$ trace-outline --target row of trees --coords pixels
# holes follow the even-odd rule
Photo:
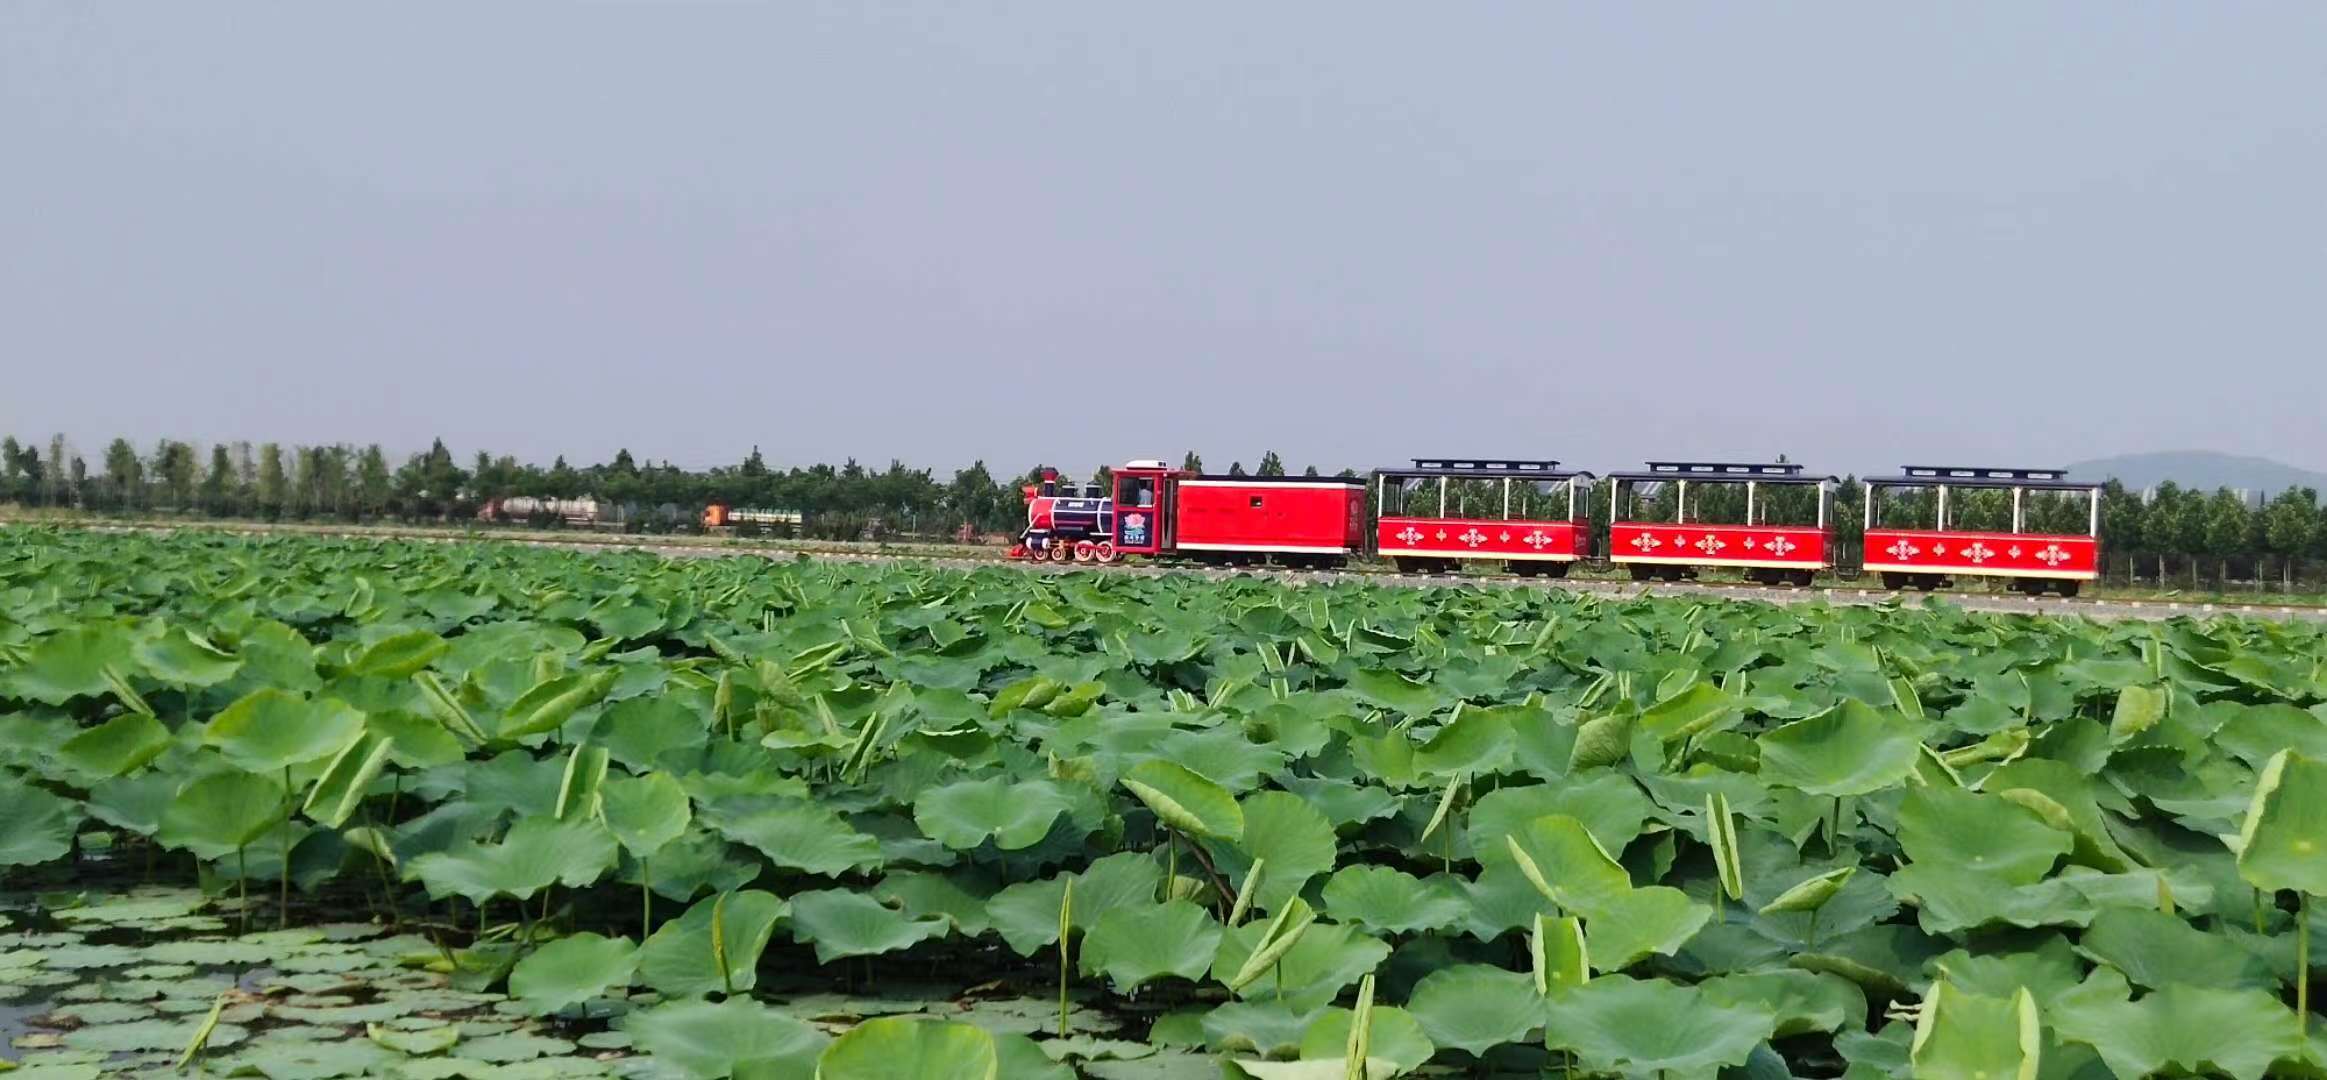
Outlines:
[[[1039,476],[1043,466],[997,476],[982,460],[945,478],[895,461],[877,471],[854,461],[774,469],[755,449],[739,464],[696,470],[636,458],[625,448],[607,462],[575,468],[561,456],[546,467],[477,450],[466,468],[440,440],[394,464],[380,446],[227,443],[204,448],[166,438],[143,452],[126,439],[112,439],[96,462],[97,471],[60,435],[43,444],[0,439],[0,502],[118,514],[174,514],[298,521],[467,521],[490,501],[521,495],[561,498],[595,497],[617,508],[626,527],[643,530],[689,528],[708,503],[801,511],[813,536],[840,538],[876,533],[935,536],[959,532],[1012,533],[1024,520],[1019,488]],[[2189,491],[2169,483],[2144,494],[2109,485],[2102,497],[2103,529],[2113,576],[2192,584],[2271,577],[2290,585],[2327,559],[2327,519],[2310,489],[2289,489],[2257,505],[2229,490]],[[1966,528],[2004,528],[2010,523],[2009,497],[1998,491],[1960,491],[1950,500],[1950,524]],[[2025,524],[2030,531],[2080,532],[2089,513],[2083,498],[2029,497]],[[1740,521],[1744,511],[1741,487],[1700,484],[1690,495],[1691,520]],[[1845,479],[1829,512],[1845,552],[1855,552],[1863,517],[1864,488]],[[1809,521],[1815,507],[1810,489],[1764,486],[1759,493],[1766,520]],[[1893,493],[1880,506],[1883,522],[1931,525],[1936,511],[1929,494]],[[1499,487],[1473,485],[1453,490],[1454,503],[1474,513],[1501,513]],[[1515,514],[1564,516],[1563,492],[1520,492]],[[1640,515],[1669,521],[1676,491],[1668,485],[1641,494]],[[1283,459],[1273,451],[1262,454],[1250,475],[1288,475]],[[1588,502],[1593,521],[1608,521],[1611,503],[1602,489]],[[1070,478],[1106,485],[1110,470],[1102,466]],[[1203,472],[1203,459],[1190,451],[1181,466]],[[1247,474],[1240,460],[1227,473]]]
[[[494,501],[518,495],[565,499],[593,497],[619,509],[611,516],[641,530],[687,528],[708,504],[801,511],[815,536],[854,537],[870,531],[920,535],[1014,531],[1025,519],[1019,487],[1038,478],[1043,466],[998,477],[982,460],[944,479],[894,460],[883,470],[855,462],[772,469],[756,448],[739,464],[689,471],[666,461],[640,461],[625,448],[605,463],[575,468],[561,456],[546,467],[478,450],[465,469],[441,440],[393,465],[381,446],[222,443],[206,448],[167,438],[143,452],[126,439],[114,438],[94,465],[60,435],[42,445],[10,436],[0,441],[0,503],[116,514],[199,515],[286,521],[466,521]],[[1261,461],[1260,474],[1283,474],[1281,459],[1271,452]],[[1109,478],[1104,465],[1083,477],[1104,484]]]

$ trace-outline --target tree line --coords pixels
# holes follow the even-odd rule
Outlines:
[[[599,499],[623,528],[641,532],[694,529],[707,504],[799,511],[806,517],[805,535],[823,538],[1012,533],[1024,523],[1020,486],[1038,481],[1044,465],[998,475],[981,460],[946,477],[894,460],[878,470],[856,462],[771,468],[756,448],[737,464],[690,470],[619,451],[607,462],[575,467],[560,455],[548,467],[478,450],[464,464],[440,440],[393,463],[381,446],[222,443],[205,448],[167,438],[142,451],[125,437],[111,440],[93,465],[60,434],[43,443],[0,438],[0,503],[121,515],[165,514],[303,522],[438,522],[474,520],[488,504],[514,496]],[[2186,585],[2276,579],[2289,586],[2327,562],[2327,518],[2313,489],[2288,489],[2256,504],[2228,489],[2201,491],[2166,483],[2146,493],[2110,483],[2101,495],[2102,524],[2110,576]],[[2011,515],[2006,492],[1961,490],[1950,499],[1950,525],[1970,529],[2008,527]],[[2026,505],[2028,531],[2074,533],[2084,530],[2088,510],[2083,498],[2032,496]],[[1863,524],[1864,485],[1845,478],[1829,512],[1843,551],[1854,555]],[[1743,489],[1732,485],[1701,485],[1691,492],[1691,520],[1742,521]],[[1808,522],[1815,513],[1811,489],[1764,486],[1760,493],[1765,520]],[[1929,526],[1937,513],[1930,493],[1893,492],[1880,505],[1884,523]],[[1642,494],[1638,516],[1669,521],[1676,492],[1667,484]],[[1249,470],[1237,460],[1228,475],[1288,476],[1282,456],[1270,450]],[[1501,513],[1500,494],[1481,488],[1455,493],[1483,513]],[[1525,512],[1552,513],[1562,497],[1539,492],[1520,499]],[[1084,472],[1060,469],[1069,481],[1109,485],[1110,469],[1103,465]],[[1604,525],[1611,513],[1604,486],[1589,500],[1591,518]],[[1179,464],[1201,473],[1206,463],[1193,450]]]

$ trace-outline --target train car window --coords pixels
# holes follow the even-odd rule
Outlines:
[[[1746,492],[1744,485],[1729,483],[1692,483],[1688,492],[1688,521],[1693,524],[1722,525],[1745,525]]]
[[[1382,487],[1382,505],[1379,509],[1380,516],[1429,516],[1423,504],[1414,502],[1414,496],[1424,483],[1424,479],[1417,477],[1391,477]]]

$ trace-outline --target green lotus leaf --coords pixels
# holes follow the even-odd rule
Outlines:
[[[2327,895],[2327,760],[2314,760],[2284,749],[2269,759],[2257,781],[2253,800],[2239,831],[2237,864],[2240,876],[2249,883],[2266,890],[2292,890],[2316,896]]]
[[[952,927],[944,918],[914,919],[859,891],[831,890],[797,894],[790,898],[792,934],[796,941],[814,945],[819,964],[856,956],[871,956],[906,949],[920,942],[945,937]]]
[[[2045,877],[2059,859],[2074,848],[2074,838],[2066,831],[2051,826],[2039,813],[2005,798],[1958,789],[1923,786],[1910,789],[1898,812],[1898,839],[1909,859],[1915,863],[1966,871],[2017,885],[2031,884]]]
[[[1794,788],[1810,794],[1835,797],[1865,794],[1900,784],[1914,771],[1920,752],[1920,731],[1914,722],[1895,712],[1880,711],[1854,700],[1847,700],[1834,709],[1772,729],[1758,738],[1761,757],[1760,778],[1766,783]]]
[[[1839,976],[1798,970],[1777,970],[1724,975],[1697,984],[1709,1000],[1716,1004],[1768,1011],[1776,1017],[1775,1037],[1782,1038],[1819,1032],[1863,1029],[1868,1010],[1867,996],[1859,986]]]
[[[1550,1007],[1545,1025],[1546,1046],[1575,1053],[1583,1066],[1637,1075],[1662,1071],[1703,1074],[1719,1067],[1740,1065],[1775,1031],[1776,1019],[1763,1007],[1719,1004],[1698,987],[1612,975],[1597,978],[1562,994]]]
[[[1169,732],[1155,742],[1148,756],[1173,762],[1214,781],[1233,793],[1256,787],[1261,777],[1280,771],[1285,761],[1285,752],[1275,746],[1258,744],[1248,739],[1244,731],[1224,727],[1197,731],[1178,730]]]
[[[643,638],[663,628],[666,619],[653,605],[636,603],[602,603],[590,611],[587,617],[607,637],[617,640],[630,640]]]
[[[249,693],[212,718],[203,733],[204,744],[217,748],[229,761],[250,772],[273,773],[293,766],[333,756],[364,733],[364,715],[336,699],[310,699],[278,689],[266,688]]]
[[[366,1036],[373,1042],[391,1051],[410,1056],[425,1056],[443,1053],[458,1043],[461,1037],[459,1028],[449,1025],[416,1029],[395,1028],[379,1023],[368,1023],[366,1027]]]
[[[1668,744],[1733,725],[1742,718],[1741,704],[1736,697],[1710,682],[1697,682],[1642,711],[1639,723],[1641,729]]]
[[[639,777],[623,777],[606,781],[599,787],[599,807],[603,821],[624,849],[635,857],[649,857],[685,832],[692,821],[692,805],[681,785],[667,773],[657,772]]]
[[[1636,715],[1627,710],[1595,716],[1579,724],[1569,756],[1569,769],[1571,773],[1619,764],[1630,755],[1631,736],[1636,720]]]
[[[1386,1062],[1394,1067],[1392,1074],[1420,1068],[1436,1054],[1436,1047],[1412,1013],[1398,1007],[1377,1005],[1370,1009],[1366,1053],[1369,1062]],[[1334,1007],[1325,1010],[1310,1022],[1301,1039],[1300,1058],[1345,1064],[1355,1013],[1348,1008]]]
[[[816,1080],[893,1080],[902,1076],[919,1080],[997,1080],[999,1073],[998,1050],[991,1034],[971,1024],[913,1017],[885,1017],[861,1023],[826,1048],[816,1064]]]
[[[2327,715],[2284,704],[2268,704],[2256,706],[2241,706],[2215,733],[2214,742],[2249,765],[2260,769],[2279,751],[2290,750],[2312,760],[2327,759]]]
[[[1076,879],[1074,875],[1063,875],[1040,881],[1014,884],[996,892],[985,908],[992,929],[999,933],[1012,950],[1024,957],[1059,941],[1060,929],[1058,915],[1068,882]],[[1104,906],[1085,902],[1079,888],[1075,908],[1086,911],[1104,911]],[[1152,902],[1155,895],[1155,885],[1151,884],[1149,890],[1140,899]],[[1159,884],[1162,873],[1158,869],[1153,875]]]
[[[394,746],[382,736],[367,731],[338,751],[310,791],[303,809],[310,818],[327,828],[341,828],[360,806],[372,782],[386,766]]]
[[[2301,1047],[2295,1015],[2273,992],[2253,989],[2225,989],[2170,985],[2136,1001],[2106,998],[2053,1004],[2051,1011],[2054,1030],[2062,1040],[2091,1045],[2118,1076],[2148,1076],[2162,1073],[2223,1074],[2242,1080],[2255,1080],[2268,1074],[2274,1061],[2295,1055]]]
[[[2125,743],[2154,727],[2164,718],[2171,692],[2162,688],[2140,685],[2128,685],[2119,690],[2109,727],[2110,740],[2114,743]]]
[[[1015,951],[1024,956],[1059,940],[1058,912],[1067,880],[1075,881],[1075,911],[1095,914],[1125,905],[1153,902],[1162,881],[1163,869],[1145,853],[1125,852],[1098,859],[1079,874],[1012,885],[995,894],[985,909],[991,925]],[[1078,920],[1087,928],[1089,919]]]
[[[783,1076],[779,1069],[790,1065],[793,1076],[811,1076],[818,1058],[830,1039],[803,1021],[747,998],[733,998],[717,1003],[700,1000],[669,1001],[624,1017],[620,1028],[631,1036],[637,1049],[694,1077],[752,1076],[754,1070],[770,1070],[760,1075]]]
[[[1594,900],[1589,906],[1578,905],[1590,944],[1590,962],[1597,971],[1619,971],[1652,955],[1672,955],[1711,920],[1712,908],[1689,899],[1681,890],[1663,886],[1651,886]]]
[[[1212,965],[1223,930],[1208,910],[1181,899],[1164,903],[1120,905],[1098,911],[1081,946],[1079,964],[1083,973],[1108,977],[1119,992],[1129,992],[1164,975],[1198,980]]]
[[[552,808],[552,815],[562,820],[596,818],[603,822],[599,804],[599,791],[610,769],[610,756],[604,748],[578,743],[566,754],[558,788]]]
[[[584,931],[544,945],[517,962],[509,977],[509,992],[539,1012],[552,1012],[601,997],[628,986],[638,965],[638,946],[628,938],[608,938]]]
[[[1054,1061],[1046,1054],[1044,1047],[1059,1040],[1038,1044],[1026,1036],[1012,1033],[994,1033],[993,1037],[997,1050],[998,1076],[1010,1080],[1078,1080],[1078,1073],[1070,1066]]]
[[[242,667],[241,660],[202,637],[182,627],[171,627],[158,636],[142,639],[134,647],[134,655],[147,674],[155,680],[172,686],[199,688],[215,685],[233,677]]]
[[[878,839],[856,830],[836,814],[820,806],[803,804],[765,809],[735,820],[714,820],[711,824],[729,839],[752,846],[777,865],[826,876],[836,876],[855,869],[880,865],[882,857]]]
[[[1199,1023],[1204,1044],[1216,1051],[1227,1053],[1247,1052],[1276,1056],[1289,1056],[1296,1053],[1308,1026],[1324,1008],[1295,1009],[1281,1001],[1231,1001],[1203,1014]]]
[[[1505,837],[1505,848],[1526,878],[1548,898],[1565,907],[1591,910],[1632,891],[1629,874],[1577,819],[1564,815],[1540,817]]]
[[[1443,874],[1422,880],[1392,867],[1376,865],[1351,865],[1336,871],[1323,887],[1322,894],[1326,912],[1336,920],[1358,924],[1377,931],[1403,933],[1440,930],[1455,925],[1463,916],[1467,906],[1459,880]]]
[[[1462,964],[1431,971],[1416,984],[1405,1007],[1434,1046],[1456,1048],[1477,1057],[1499,1045],[1520,1042],[1545,1023],[1548,1008],[1527,974],[1476,964]]]
[[[1983,790],[2011,799],[2015,790],[2038,792],[2058,808],[2065,819],[2046,822],[2071,833],[2073,840],[2070,862],[2114,873],[2131,869],[2134,863],[2112,836],[2098,804],[2092,779],[2064,762],[2038,758],[2023,758],[1994,769],[1983,782]]]
[[[894,905],[912,918],[942,917],[952,923],[956,932],[968,937],[982,934],[993,925],[988,913],[991,886],[970,876],[922,872],[891,872],[873,886],[873,894],[884,902]]]
[[[462,743],[438,721],[429,717],[408,713],[382,712],[369,714],[366,719],[367,731],[388,741],[391,747],[389,762],[407,769],[423,770],[438,768],[463,761],[467,755]]]
[[[177,791],[163,812],[156,835],[161,844],[191,850],[198,858],[217,859],[244,849],[281,825],[287,792],[275,776],[227,771],[196,778]]]
[[[155,717],[145,713],[125,712],[97,726],[83,730],[58,747],[57,756],[76,771],[100,778],[111,778],[136,771],[160,756],[171,744],[171,733]]]
[[[790,910],[786,902],[761,890],[725,893],[695,902],[680,918],[663,924],[640,945],[637,955],[637,982],[667,997],[748,991],[755,987],[758,962],[772,936],[776,922]],[[716,916],[720,932],[715,936],[712,925]],[[725,957],[724,975],[719,958]]]
[[[1221,859],[1221,872],[1238,881],[1255,860],[1266,860],[1253,902],[1260,910],[1275,911],[1303,889],[1313,877],[1333,870],[1338,842],[1331,823],[1299,797],[1284,791],[1265,791],[1246,796],[1239,805],[1244,824],[1243,835],[1231,857]]]
[[[1427,716],[1437,711],[1443,700],[1438,690],[1430,685],[1413,680],[1397,672],[1385,669],[1363,669],[1350,674],[1347,686],[1352,694],[1366,703],[1411,716]]]
[[[1054,821],[1072,806],[1072,800],[1055,784],[1044,779],[1016,783],[997,777],[983,780],[968,780],[926,790],[913,803],[914,820],[923,833],[956,850],[975,849],[991,837],[1002,851],[1021,850],[1040,842],[1049,832]]]
[[[448,851],[425,853],[408,862],[405,877],[420,879],[434,899],[456,894],[478,904],[503,895],[523,901],[555,883],[577,888],[592,883],[616,863],[616,842],[604,826],[594,821],[562,821],[538,816],[519,820],[499,843],[462,842]]]
[[[1822,908],[1844,888],[1857,872],[1858,866],[1851,865],[1820,873],[1790,887],[1758,910],[1763,915],[1799,912],[1813,912]]]
[[[1735,820],[1726,796],[1718,791],[1707,795],[1704,818],[1707,833],[1706,842],[1714,854],[1717,887],[1731,900],[1743,900],[1745,890]]]
[[[660,695],[619,700],[605,707],[589,737],[594,744],[606,746],[614,759],[633,769],[642,771],[654,768],[665,754],[704,748],[710,736],[705,717],[674,696]]]
[[[1168,760],[1149,760],[1133,768],[1121,781],[1165,824],[1190,835],[1233,842],[1241,839],[1245,824],[1240,806],[1225,788],[1202,775]]]
[[[1237,1060],[1227,1063],[1224,1076],[1252,1080],[1350,1080],[1356,1074],[1351,1071],[1351,1062],[1342,1057],[1291,1061]],[[1395,1063],[1383,1058],[1371,1057],[1366,1061],[1362,1076],[1367,1080],[1387,1080],[1403,1071]]]
[[[1656,807],[1631,778],[1617,773],[1602,773],[1587,778],[1555,784],[1506,786],[1480,797],[1469,811],[1468,838],[1475,857],[1490,864],[1508,861],[1505,836],[1521,830],[1540,817],[1563,814],[1579,821],[1602,848],[1619,853],[1637,837]]]
[[[1510,718],[1502,711],[1488,708],[1466,708],[1450,722],[1442,726],[1424,743],[1414,750],[1414,768],[1423,776],[1439,778],[1497,772],[1510,761],[1516,741]]]
[[[1934,983],[1926,997],[1915,1027],[1909,1054],[1915,1076],[1944,1080],[1983,1080],[2006,1077],[2033,1080],[2038,1076],[2043,1042],[2038,1012],[2032,995],[2023,987],[2008,999],[1966,994],[1943,980]]]
[[[2250,953],[2224,947],[2223,938],[2205,933],[2179,917],[2151,909],[2110,907],[2097,913],[2076,945],[2076,952],[2118,970],[2136,985],[2156,989],[2178,983],[2194,986],[2272,988],[2280,982],[2265,963]]]
[[[612,690],[621,672],[602,669],[558,676],[538,682],[512,702],[502,715],[493,735],[503,742],[513,741],[557,730],[582,709],[598,702]]]
[[[436,633],[416,629],[385,637],[369,645],[350,662],[347,669],[352,675],[405,679],[424,669],[450,649],[450,643]]]
[[[1537,913],[1528,936],[1530,971],[1537,993],[1545,995],[1581,984],[1589,979],[1591,970],[1590,947],[1586,937],[1582,919],[1574,916],[1557,917]]]
[[[0,867],[36,865],[61,858],[72,850],[74,828],[81,815],[73,802],[33,786],[22,778],[0,772]]]
[[[77,697],[102,697],[113,690],[107,672],[127,671],[132,660],[132,643],[126,632],[113,623],[90,623],[57,631],[34,642],[25,658],[4,674],[11,696],[52,705],[61,705]]]
[[[69,1050],[108,1054],[132,1053],[144,1051],[168,1051],[174,1055],[183,1050],[203,1026],[202,1016],[186,1019],[148,1019],[115,1024],[99,1024],[79,1028],[64,1035],[60,1044]],[[249,1031],[239,1024],[221,1023],[211,1027],[206,1044],[211,1050],[221,1050],[236,1046],[249,1038]]]
[[[2043,926],[2083,926],[2090,922],[2096,910],[2092,901],[2064,879],[2056,878],[2021,886],[1998,876],[1937,864],[1915,864],[1899,868],[1886,883],[1895,896],[1918,907],[1918,924],[1931,934],[1955,934],[2001,924],[2029,928]]]
[[[1316,922],[1303,931],[1279,959],[1235,991],[1239,996],[1251,1000],[1276,999],[1279,977],[1283,983],[1283,1001],[1301,1011],[1329,1004],[1341,990],[1374,970],[1390,954],[1390,947],[1350,926]],[[1266,932],[1268,924],[1256,921],[1225,931],[1212,962],[1213,979],[1228,985],[1253,957]]]

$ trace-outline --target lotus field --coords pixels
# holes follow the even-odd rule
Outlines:
[[[129,1075],[872,1078],[1567,1076],[2252,1077],[2327,1073],[2307,986],[2327,862],[2327,640],[2307,623],[2097,623],[1918,607],[1786,607],[1497,588],[1433,589],[727,558],[683,561],[485,545],[117,536],[0,531],[0,1034],[21,1077]]]

